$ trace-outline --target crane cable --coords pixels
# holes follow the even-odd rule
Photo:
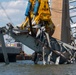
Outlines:
[[[11,19],[8,15],[5,9],[2,5],[0,1],[0,6],[3,10],[5,13],[7,17],[11,24],[12,23],[13,24],[12,20]]]

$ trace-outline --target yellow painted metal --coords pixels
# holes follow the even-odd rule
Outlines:
[[[46,26],[49,26],[52,32],[53,33],[55,29],[55,27],[51,19],[51,12],[48,2],[49,4],[48,0],[38,0],[39,2],[39,6],[38,10],[37,15],[34,15],[33,12],[34,7],[36,0],[30,0],[31,4],[32,4],[31,9],[29,12],[30,12],[31,19],[32,21],[32,25],[39,25],[40,22],[44,22],[45,21],[46,22],[45,25]],[[25,20],[21,25],[21,29],[25,29],[28,24],[29,26],[29,22],[28,15]],[[46,27],[46,28],[47,28],[48,27]]]

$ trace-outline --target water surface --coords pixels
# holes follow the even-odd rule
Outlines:
[[[33,61],[31,61],[27,60],[29,61],[24,60],[26,61],[18,61],[15,63],[10,63],[9,65],[5,65],[5,63],[0,63],[0,75],[76,75],[76,64],[60,65],[42,65],[42,61],[41,63],[40,61],[38,65],[34,65]]]

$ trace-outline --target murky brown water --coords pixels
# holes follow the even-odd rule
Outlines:
[[[76,75],[76,64],[60,65],[42,65],[42,61],[41,63],[40,61],[38,65],[34,65],[33,62],[34,61],[18,61],[15,63],[10,63],[9,65],[5,65],[5,63],[0,63],[0,75]]]

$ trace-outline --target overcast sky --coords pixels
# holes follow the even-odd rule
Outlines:
[[[27,0],[0,0],[0,28],[1,26],[5,26],[7,23],[12,22],[16,26],[16,25],[20,25],[24,20],[25,19],[25,16],[24,13],[25,13],[25,10],[27,5]],[[2,7],[5,9],[5,11],[2,9]],[[9,16],[9,18],[7,16]],[[7,15],[6,14],[7,14]],[[10,19],[9,19],[10,18]]]

